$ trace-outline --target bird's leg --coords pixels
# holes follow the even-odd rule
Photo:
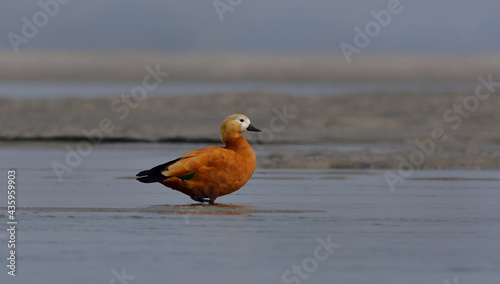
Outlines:
[[[192,196],[191,198],[195,201],[202,203],[207,202],[211,202],[209,201],[211,200],[200,197]]]
[[[214,203],[215,199],[211,199],[200,197],[194,196],[190,197],[195,201],[202,203],[207,202],[211,205],[212,205],[216,204]]]

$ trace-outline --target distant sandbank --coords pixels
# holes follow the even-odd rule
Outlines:
[[[147,96],[138,101],[124,99],[118,94],[112,98],[4,99],[0,89],[0,141],[14,144],[18,141],[65,141],[69,143],[87,140],[98,142],[188,142],[219,143],[219,124],[229,113],[246,113],[252,120],[253,124],[265,130],[260,136],[247,135],[254,145],[270,145],[259,152],[259,168],[396,168],[401,164],[400,157],[410,158],[413,150],[427,147],[433,151],[418,167],[423,168],[500,168],[500,91],[494,86],[482,87],[480,95],[471,90],[460,89],[460,83],[455,88],[446,92],[424,91],[370,92],[340,96],[297,96],[259,91],[213,93],[213,95],[177,97]],[[465,82],[482,85],[478,78],[497,82],[500,77],[500,56],[493,54],[462,55],[458,54],[428,55],[409,55],[359,54],[349,64],[341,54],[268,54],[114,53],[24,52],[17,54],[0,51],[0,81],[87,81],[125,81],[139,84],[152,69],[168,74],[166,81],[221,81],[318,82],[413,82],[426,81]],[[395,151],[381,152],[369,150],[338,151],[313,147],[320,144],[334,145],[382,145],[394,147]],[[299,148],[282,147],[278,145],[306,145]]]
[[[258,53],[236,54],[210,53],[142,53],[132,52],[110,53],[41,52],[25,52],[17,54],[10,52],[0,52],[0,80],[40,80],[63,81],[101,81],[105,80],[138,81],[144,76],[146,66],[160,66],[161,70],[170,74],[169,81],[214,81],[218,80],[227,81],[237,80],[244,81],[368,81],[384,80],[391,81],[411,80],[472,81],[482,74],[500,74],[500,56],[496,54],[438,54],[432,55],[400,54],[396,55],[382,54],[362,54],[354,56],[352,62],[348,63],[342,54],[309,54],[299,53],[281,54]]]

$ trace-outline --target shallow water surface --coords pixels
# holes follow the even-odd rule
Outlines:
[[[359,93],[364,93],[368,94],[380,92],[391,93],[435,92],[454,92],[458,91],[473,92],[477,83],[471,82],[447,82],[425,81],[399,82],[330,82],[326,83],[294,82],[279,82],[239,81],[237,82],[164,82],[149,94],[165,97],[169,97],[193,95],[209,95],[218,93],[241,92],[267,92],[285,94],[297,96],[338,96]],[[136,86],[138,82],[49,82],[27,81],[0,81],[0,97],[4,97],[20,99],[35,98],[64,98],[68,97],[87,98],[116,97],[121,94],[128,93]]]
[[[37,144],[5,144],[0,150],[0,168],[4,173],[11,168],[17,169],[18,227],[17,243],[18,265],[16,278],[7,276],[5,266],[8,248],[3,233],[0,248],[2,269],[0,283],[308,283],[439,283],[457,278],[459,283],[498,283],[500,276],[500,185],[498,171],[419,171],[391,192],[381,171],[323,170],[258,170],[246,186],[233,194],[219,198],[217,206],[196,205],[185,195],[155,184],[141,184],[130,178],[138,172],[190,150],[192,145],[107,144],[95,148],[72,173],[65,175],[61,183],[49,165],[54,161],[64,162],[66,152],[63,144]],[[7,212],[3,207],[0,217],[6,224]],[[5,173],[2,183],[6,189]]]

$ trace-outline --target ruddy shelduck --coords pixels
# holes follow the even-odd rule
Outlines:
[[[144,183],[150,183],[159,182],[165,186],[190,196],[195,201],[213,204],[217,197],[232,193],[244,186],[251,177],[256,167],[256,158],[253,150],[248,142],[240,133],[247,131],[261,131],[253,126],[247,116],[240,114],[232,114],[223,121],[221,128],[221,138],[226,147],[212,146],[193,151],[173,160],[137,174],[137,180]]]

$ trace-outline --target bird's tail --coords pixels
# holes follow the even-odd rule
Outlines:
[[[168,178],[162,175],[161,176],[157,175],[149,175],[147,170],[139,173],[137,175],[136,179],[141,182],[144,183],[148,183],[161,182]]]
[[[162,170],[163,171],[168,168],[171,164],[173,164],[178,161],[186,158],[179,158],[168,162],[164,164],[159,165],[149,170],[145,170],[140,172],[136,175],[138,181],[145,183],[148,183],[161,182],[168,178],[168,177],[162,174]]]

